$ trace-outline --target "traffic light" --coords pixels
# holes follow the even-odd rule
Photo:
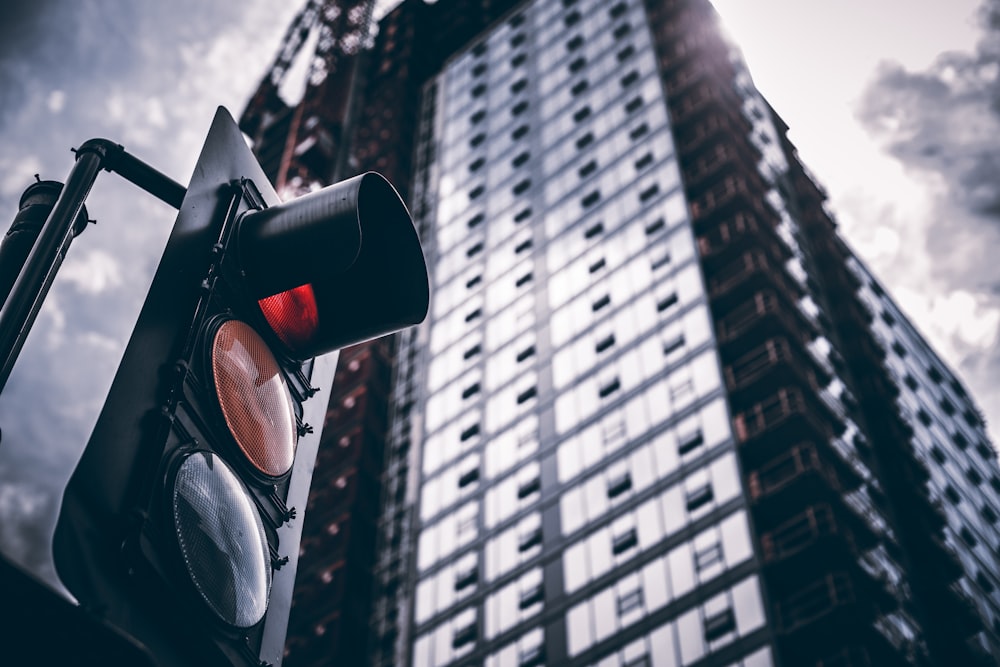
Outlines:
[[[91,438],[65,492],[54,539],[55,562],[62,581],[83,606],[141,642],[164,665],[224,664],[257,665],[281,663],[305,506],[320,436],[310,424],[323,424],[327,399],[313,396],[332,385],[336,349],[417,323],[426,315],[429,299],[427,270],[413,224],[395,189],[379,174],[367,173],[283,204],[279,201],[226,109],[218,110],[141,313]]]

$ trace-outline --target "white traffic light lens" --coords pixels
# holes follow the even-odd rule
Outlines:
[[[269,550],[261,518],[248,492],[227,464],[211,452],[200,451],[190,455],[180,464],[173,481],[171,500],[175,530],[184,564],[195,587],[208,606],[222,621],[235,628],[248,628],[260,622],[266,612],[271,581]]]
[[[290,470],[294,459],[296,440],[296,423],[290,395],[275,357],[263,340],[251,326],[238,320],[227,320],[218,329],[212,342],[211,361],[215,387],[224,418],[240,449],[251,465],[266,476],[279,478]]]

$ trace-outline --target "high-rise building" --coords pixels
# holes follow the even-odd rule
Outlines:
[[[351,168],[382,170],[403,192],[421,232],[433,278],[429,320],[400,336],[389,405],[369,665],[460,665],[741,666],[984,665],[1000,663],[1000,471],[979,412],[967,392],[838,234],[823,191],[800,163],[780,118],[757,92],[736,48],[723,38],[708,0],[407,0],[384,18],[352,91],[358,120],[345,128]],[[312,582],[311,601],[324,598],[322,583]]]

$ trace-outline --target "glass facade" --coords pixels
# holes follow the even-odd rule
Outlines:
[[[464,31],[450,28],[476,3],[443,0],[432,5],[406,1],[383,21],[378,72],[399,73],[377,96],[419,82],[412,116],[385,127],[387,139],[363,149],[395,164],[409,164],[409,199],[432,270],[433,307],[426,323],[402,335],[396,364],[372,665],[417,665],[694,667],[988,665],[1000,660],[996,521],[1000,515],[1000,471],[977,409],[964,390],[840,238],[822,192],[799,161],[781,120],[756,90],[737,50],[722,38],[712,6],[703,0],[540,0],[482,3],[485,19]],[[405,58],[449,44],[432,64]],[[393,141],[412,135],[408,158]]]
[[[645,10],[640,2],[538,0],[521,6],[452,58],[424,88],[423,141],[418,147],[415,196],[431,203],[421,221],[433,276],[433,312],[413,342],[422,383],[409,421],[421,442],[412,612],[412,664],[441,666],[464,660],[498,666],[556,664],[688,665],[724,648],[731,664],[771,665],[764,608],[751,539],[747,497],[741,478],[706,292]]]

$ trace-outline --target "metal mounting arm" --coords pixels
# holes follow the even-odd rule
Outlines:
[[[6,294],[0,313],[0,393],[3,388],[72,240],[86,226],[79,223],[82,212],[85,223],[84,203],[101,169],[114,172],[173,207],[179,209],[186,191],[184,187],[127,152],[122,146],[104,139],[91,139],[76,150],[76,162],[43,225],[18,225],[18,219],[0,244],[0,295]]]

